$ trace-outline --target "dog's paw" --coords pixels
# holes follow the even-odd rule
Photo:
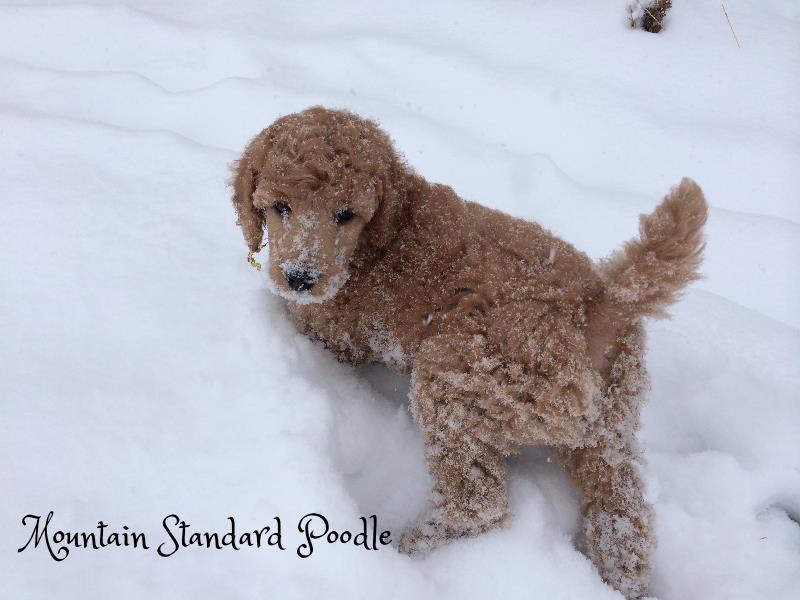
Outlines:
[[[445,540],[435,529],[432,525],[425,523],[425,524],[407,529],[401,536],[397,547],[399,552],[410,556],[420,554],[424,555],[430,552],[442,544]]]
[[[420,524],[405,531],[401,536],[397,547],[399,552],[409,555],[426,554],[451,540],[466,537],[474,537],[486,531],[506,524],[509,518],[509,513],[504,513],[491,519],[477,521],[473,520],[465,520],[455,523],[438,518],[438,511],[434,511],[434,515],[424,521]]]

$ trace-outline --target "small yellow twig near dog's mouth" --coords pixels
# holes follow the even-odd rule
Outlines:
[[[259,271],[263,270],[262,269],[262,265],[260,262],[256,261],[254,255],[259,252],[265,247],[262,244],[257,251],[249,250],[247,256],[247,262],[254,268]]]

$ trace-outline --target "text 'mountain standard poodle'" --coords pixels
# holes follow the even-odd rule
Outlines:
[[[509,509],[506,492],[506,459],[525,445],[551,446],[581,491],[587,551],[605,580],[631,598],[646,594],[653,539],[652,509],[644,499],[636,437],[646,379],[642,317],[661,316],[687,284],[698,277],[707,207],[699,186],[685,178],[652,213],[641,217],[640,236],[598,264],[540,226],[459,198],[450,187],[425,181],[407,165],[375,123],[345,111],[316,107],[278,119],[252,140],[234,167],[233,200],[249,250],[258,251],[267,228],[269,286],[285,299],[297,326],[348,363],[382,362],[411,375],[410,408],[424,435],[426,458],[435,486],[428,516],[401,537],[400,550],[410,553],[429,550],[451,538],[474,535],[507,522]]]

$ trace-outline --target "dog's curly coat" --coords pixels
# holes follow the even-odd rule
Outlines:
[[[412,375],[410,407],[424,434],[427,460],[434,482],[432,509],[425,520],[402,537],[400,547],[404,552],[427,551],[449,538],[473,535],[505,522],[509,509],[506,494],[506,458],[525,445],[551,445],[582,492],[587,550],[605,580],[631,598],[645,594],[653,544],[652,511],[644,499],[635,434],[646,380],[641,317],[662,316],[688,282],[698,278],[707,208],[699,186],[685,178],[650,215],[641,217],[640,236],[599,265],[540,226],[460,199],[450,187],[426,182],[405,163],[376,124],[348,112],[316,107],[278,119],[253,139],[234,168],[233,200],[248,248],[258,251],[266,225],[271,286],[288,300],[289,309],[299,327],[347,362],[381,361]]]

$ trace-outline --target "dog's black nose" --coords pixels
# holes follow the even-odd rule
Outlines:
[[[284,268],[284,274],[288,284],[291,289],[295,291],[307,291],[312,289],[317,282],[319,277],[318,272],[307,267],[298,267]]]

